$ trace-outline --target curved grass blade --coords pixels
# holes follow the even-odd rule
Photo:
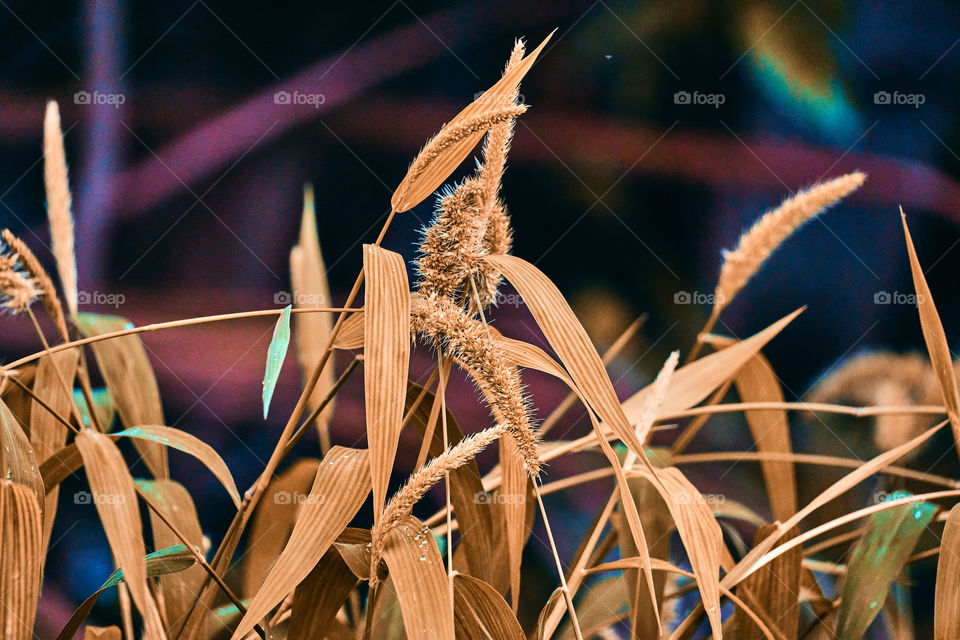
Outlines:
[[[122,640],[121,632],[118,626],[103,627],[87,626],[84,631],[84,640]]]
[[[196,558],[184,545],[180,544],[153,552],[145,557],[146,575],[152,577],[167,575],[191,568],[196,563]],[[126,581],[122,569],[117,569],[110,576],[104,584],[86,599],[74,613],[58,635],[56,640],[71,640],[84,621],[88,617],[102,591]]]
[[[123,457],[110,437],[90,429],[84,429],[76,437],[76,444],[82,456],[92,494],[112,551],[127,581],[133,600],[143,616],[147,638],[164,638],[165,634],[156,603],[148,588],[143,535],[134,483]]]
[[[856,546],[848,563],[841,595],[837,633],[840,640],[850,640],[863,638],[870,624],[882,608],[894,580],[898,576],[916,544],[937,510],[937,506],[921,502],[899,506],[871,515],[863,537]],[[890,496],[891,501],[911,495],[904,492],[896,492]]]
[[[958,454],[960,454],[960,394],[951,354],[944,331],[943,326],[921,266],[918,260],[905,217],[901,209],[902,220],[912,275],[917,296],[917,306],[920,318],[922,331],[928,352],[942,393],[955,440],[958,445]]]
[[[120,437],[127,437],[137,440],[142,439],[179,450],[194,457],[205,465],[221,483],[227,491],[236,506],[240,507],[240,497],[234,481],[226,464],[213,448],[194,436],[179,429],[158,425],[142,425],[110,435]]]
[[[129,428],[145,424],[165,424],[156,376],[139,335],[127,335],[117,338],[96,342],[91,345],[105,383],[121,421],[125,427]],[[127,319],[112,315],[81,313],[78,317],[78,325],[85,337],[89,337],[126,329],[133,326]],[[158,478],[168,477],[167,451],[163,446],[144,440],[133,442],[151,473]]]
[[[736,589],[737,594],[770,628],[779,632],[779,636],[787,640],[795,640],[798,634],[799,618],[801,609],[798,595],[801,591],[803,550],[798,546],[747,577]],[[749,616],[738,610],[734,615],[734,637],[746,640],[757,640],[764,637],[764,633]],[[754,541],[754,547],[776,530],[776,525],[764,525],[757,530]],[[780,539],[787,541],[800,534],[799,530],[794,528]]]
[[[368,451],[334,446],[323,459],[309,494],[305,500],[289,541],[251,602],[246,613],[232,635],[233,640],[244,637],[270,610],[297,587],[309,574],[358,511],[370,491],[370,465]]]
[[[457,574],[454,578],[455,614],[458,628],[464,632],[463,636],[469,640],[486,640],[490,636],[495,640],[521,640],[525,638],[522,628],[502,595],[488,583],[472,576]]]
[[[325,637],[328,628],[346,599],[357,584],[357,580],[336,549],[329,549],[309,574],[295,589],[288,635],[288,640],[308,640]]]
[[[249,529],[247,550],[243,564],[243,597],[252,598],[262,584],[271,566],[283,550],[293,530],[301,502],[308,496],[320,465],[320,460],[313,458],[301,458],[271,480],[253,516]]]
[[[277,321],[267,353],[265,374],[264,374],[262,395],[264,420],[268,417],[269,406],[288,350],[290,338],[290,318],[291,306],[287,304]]]
[[[194,502],[186,488],[179,483],[169,479],[136,481],[141,490],[152,502],[174,525],[197,550],[203,549],[203,534]],[[173,574],[167,574],[158,578],[162,593],[169,635],[174,638],[179,635],[193,602],[205,583],[206,573],[203,567],[198,565]],[[165,549],[182,546],[181,540],[151,508],[150,517],[154,548]],[[205,631],[201,630],[201,637],[206,637]]]
[[[45,501],[45,492],[43,480],[33,448],[23,428],[5,402],[0,399],[0,468],[1,478],[28,487],[36,497],[38,505],[42,514]]]

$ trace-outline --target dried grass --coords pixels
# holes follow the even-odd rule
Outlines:
[[[690,637],[705,621],[713,638],[831,637],[840,621],[847,633],[860,633],[882,608],[881,624],[902,630],[910,618],[886,590],[908,565],[940,554],[936,591],[935,638],[958,636],[958,512],[959,482],[904,465],[948,422],[960,428],[960,393],[944,332],[909,232],[904,228],[929,358],[878,353],[852,359],[821,383],[804,403],[785,402],[774,370],[760,350],[799,315],[799,310],[742,341],[707,334],[721,312],[781,243],[801,225],[863,184],[864,174],[852,173],[797,194],[761,218],[725,257],[710,323],[683,367],[674,351],[656,381],[621,402],[592,342],[560,290],[535,266],[511,255],[511,227],[501,187],[515,119],[528,108],[517,103],[519,83],[547,42],[528,55],[517,41],[500,80],[451,121],[419,154],[392,199],[394,215],[428,198],[486,135],[476,173],[443,190],[419,248],[413,292],[406,277],[407,257],[381,248],[393,214],[373,244],[363,246],[364,268],[342,309],[311,304],[297,310],[295,331],[305,387],[265,468],[245,494],[237,490],[230,470],[214,449],[181,430],[165,427],[156,378],[137,333],[265,315],[287,321],[291,312],[255,311],[133,327],[122,317],[79,314],[66,158],[56,103],[49,103],[44,130],[46,189],[54,252],[69,318],[86,337],[72,341],[53,281],[24,242],[6,230],[0,261],[0,289],[6,309],[20,313],[39,297],[66,341],[3,366],[0,457],[6,475],[0,488],[0,622],[4,638],[30,638],[59,484],[83,467],[108,541],[121,570],[80,606],[59,637],[73,637],[103,589],[118,586],[125,634],[134,640],[133,606],[144,619],[144,638],[209,639],[221,628],[238,638],[493,638],[614,637],[629,623],[631,637]],[[792,451],[789,418],[797,410],[877,417],[874,442],[881,453],[869,460]],[[195,456],[221,481],[238,512],[209,563],[199,549],[205,519],[186,490],[168,477],[167,450],[171,447]],[[519,371],[525,367],[546,372],[571,391],[547,425],[575,403],[582,403],[594,431],[573,441],[541,442]],[[367,449],[327,448],[329,408],[350,372],[363,363]],[[584,532],[565,527],[581,543],[572,558],[561,557],[543,497],[609,479],[598,505],[580,505],[594,521]],[[804,527],[807,518],[877,474],[948,488],[869,506],[854,505],[817,526]],[[557,359],[537,346],[502,335],[486,323],[503,276],[517,289]],[[309,196],[291,261],[294,293],[329,297]],[[758,450],[681,453],[714,414],[743,415]],[[708,500],[683,472],[690,465],[723,461],[760,462],[764,488],[717,479],[726,501]],[[493,418],[462,432],[447,402],[450,367],[460,367],[474,380]],[[542,519],[558,574],[540,578],[560,585],[552,597],[539,602],[526,587],[532,565],[525,548],[535,516]],[[805,505],[798,505],[794,467],[799,464],[846,469],[846,474]],[[939,549],[920,537],[895,536],[885,523],[904,526],[914,502],[927,501],[917,510],[947,524]],[[412,333],[438,352],[437,370],[423,388],[408,382]],[[324,460],[302,459],[270,482],[314,418],[320,418]],[[78,356],[90,344],[110,401],[100,414],[73,397],[76,382],[86,398],[93,361]],[[546,461],[582,452],[587,469],[541,486]],[[156,479],[134,482],[116,439],[131,437]],[[403,430],[412,423],[421,441],[417,467],[400,470],[395,456]],[[244,535],[256,539],[242,559],[243,602],[223,579]],[[757,530],[752,548],[739,555],[732,527],[724,537],[720,526],[733,518]],[[690,416],[671,449],[650,446],[651,433]],[[112,415],[114,408],[126,430],[108,435],[89,427],[84,415]],[[422,521],[413,516],[441,481],[446,492],[445,507]],[[364,350],[335,382],[331,353],[337,348]],[[498,440],[499,464],[482,476],[476,455]],[[148,506],[156,551],[147,557],[138,499]],[[849,544],[854,559],[844,566],[819,555]],[[86,627],[84,638],[120,638],[120,627]],[[278,379],[284,350],[273,341],[269,387]],[[897,554],[887,566],[876,550],[895,537]],[[373,524],[358,517],[372,492]],[[849,534],[833,531],[866,518],[870,524]],[[390,479],[398,473],[410,476],[391,496]],[[716,352],[696,360],[696,349],[709,342]],[[811,573],[833,584],[824,596]],[[365,280],[364,308],[352,306]],[[721,607],[727,600],[737,609],[732,620]],[[762,491],[771,509],[755,507]],[[731,388],[741,401],[722,403]],[[637,325],[611,351],[622,349]],[[216,608],[218,596],[234,609]]]

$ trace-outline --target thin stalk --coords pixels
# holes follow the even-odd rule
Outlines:
[[[72,412],[77,421],[78,425],[83,426],[83,420],[78,408],[72,399],[72,386],[67,383],[54,358],[51,357],[51,364],[53,367],[62,392],[70,399]],[[52,353],[51,348],[32,310],[28,306],[27,311],[47,356]],[[91,417],[100,432],[104,431],[100,427],[99,422],[96,418],[92,400],[85,395],[85,399],[88,403]]]
[[[71,348],[120,337],[147,332],[224,321],[269,316],[277,316],[282,313],[282,309],[268,309],[195,317],[173,321],[149,324],[66,342],[50,347],[49,352],[54,353]],[[359,310],[347,305],[343,307],[334,307],[291,309],[291,313],[348,313]],[[7,370],[22,366],[36,360],[48,352],[37,352],[0,367],[0,369]]]
[[[680,454],[701,429],[712,414],[705,413],[695,417],[693,421],[681,432],[672,445],[670,452],[671,456]],[[732,384],[732,380],[728,380],[721,385],[707,401],[707,406],[716,405],[726,394],[729,390]]]
[[[335,382],[328,393],[317,407],[292,435],[286,447],[282,453],[283,459],[287,456],[313,422],[333,399],[351,374],[363,360],[363,354],[357,354],[344,371]]]
[[[533,481],[533,492],[536,497],[541,515],[543,519],[551,550],[555,562],[568,612],[570,616],[572,626],[577,640],[583,640],[582,633],[573,603],[571,594],[568,586],[547,515],[540,492],[537,479],[531,478]]]
[[[21,382],[13,374],[6,377],[42,407],[67,428],[75,433],[79,433],[79,429],[70,423],[25,385]]]
[[[452,611],[454,610],[454,580],[452,546],[451,515],[452,511],[450,489],[450,477],[449,470],[444,471],[445,508],[447,528],[446,541],[447,568],[448,578],[449,603]],[[440,399],[443,443],[444,451],[448,450],[449,446],[448,426],[445,393],[445,376],[440,375],[438,390]],[[441,349],[438,353],[438,369],[444,369],[444,357]]]

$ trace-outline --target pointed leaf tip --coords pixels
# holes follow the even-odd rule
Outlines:
[[[277,322],[267,353],[266,368],[263,383],[263,417],[267,418],[269,407],[282,366],[286,355],[290,340],[290,323],[291,305],[287,305],[283,310]]]

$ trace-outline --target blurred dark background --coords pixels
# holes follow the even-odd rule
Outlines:
[[[123,314],[137,324],[208,314],[276,307],[275,294],[288,290],[288,251],[296,239],[303,183],[315,184],[320,237],[336,302],[341,303],[360,266],[359,245],[374,238],[407,165],[425,140],[498,77],[516,36],[535,44],[556,27],[557,32],[520,89],[531,110],[519,123],[503,193],[515,221],[515,253],[540,266],[567,295],[602,350],[639,314],[650,314],[640,334],[611,370],[624,397],[647,382],[674,348],[686,352],[706,317],[722,253],[757,216],[803,186],[859,168],[870,175],[864,189],[789,240],[726,312],[718,331],[743,338],[803,304],[808,310],[766,350],[792,400],[850,355],[879,347],[905,352],[923,347],[914,306],[874,303],[877,292],[912,293],[897,206],[905,209],[949,338],[956,344],[960,305],[952,293],[960,260],[960,155],[956,79],[960,66],[960,6],[943,0],[917,3],[818,0],[736,0],[440,3],[146,2],[20,2],[0,1],[0,224],[23,236],[51,267],[43,191],[41,139],[45,100],[60,102],[74,194],[81,290],[95,300],[123,300],[118,306],[87,304],[84,310]],[[144,336],[162,391],[168,423],[198,434],[224,455],[243,489],[259,474],[300,388],[296,364],[288,360],[268,423],[259,420],[260,384],[272,322],[259,320],[181,329]],[[54,626],[109,574],[111,560],[91,506],[65,504],[56,528],[42,615]],[[194,492],[205,528],[216,543],[231,515],[223,490],[194,463],[175,454],[173,473]],[[363,433],[360,375],[345,388],[334,424],[334,441],[353,445]],[[396,219],[384,245],[409,257],[433,205],[430,200]],[[7,360],[37,349],[28,322],[7,318],[0,339]],[[494,315],[500,329],[516,337],[540,341],[524,308],[505,304]],[[487,420],[469,384],[460,381],[455,407],[468,431]],[[560,400],[563,391],[544,378],[529,375],[541,419]],[[433,357],[422,348],[413,371],[422,381]],[[115,596],[106,594],[94,617],[110,619]],[[586,428],[574,411],[555,433]],[[573,529],[559,541],[569,553],[581,533]],[[301,455],[317,455],[315,438],[299,446]],[[745,445],[739,430],[719,446]]]

